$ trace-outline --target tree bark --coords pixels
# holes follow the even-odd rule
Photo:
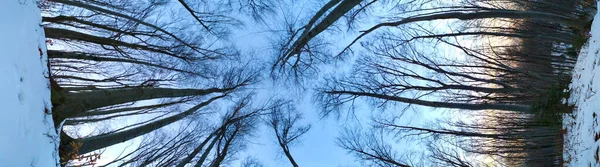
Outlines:
[[[130,102],[159,98],[166,98],[207,95],[213,93],[222,93],[234,90],[236,87],[224,88],[194,89],[179,89],[165,88],[143,87],[131,87],[129,88],[118,88],[100,89],[77,92],[65,92],[66,94],[65,102],[61,105],[52,110],[61,117],[64,118],[68,118],[84,114],[84,112],[90,110],[108,106]]]

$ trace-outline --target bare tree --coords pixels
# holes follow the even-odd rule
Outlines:
[[[563,13],[558,14],[540,11],[516,10],[504,8],[495,8],[473,3],[469,4],[465,3],[464,6],[453,6],[435,5],[430,8],[423,8],[423,6],[415,5],[422,2],[410,1],[393,4],[403,16],[399,17],[395,16],[390,16],[390,20],[384,21],[366,30],[360,31],[359,35],[337,55],[338,57],[349,50],[351,46],[364,37],[379,29],[401,27],[413,23],[441,20],[456,19],[466,21],[472,20],[493,19],[526,19],[546,21],[574,27],[581,27],[583,23],[572,17]],[[299,67],[306,68],[311,68],[313,58],[309,48],[309,41],[313,39],[324,31],[332,27],[333,23],[346,14],[353,18],[378,3],[385,3],[385,1],[342,1],[332,0],[322,6],[322,8],[314,14],[305,26],[301,27],[302,31],[293,31],[289,41],[283,43],[284,48],[278,56],[271,70],[290,68],[293,70],[299,70]],[[335,55],[328,57],[320,57],[317,59],[332,59]],[[352,8],[360,8],[353,11]],[[413,6],[419,6],[414,9]]]
[[[195,126],[183,126],[173,137],[167,132],[157,131],[143,137],[142,141],[136,150],[132,151],[126,156],[122,157],[114,161],[121,159],[122,163],[118,164],[120,166],[173,166],[178,160],[178,159],[188,151],[189,146],[193,144],[195,139],[203,132],[200,123]],[[111,164],[106,164],[107,166]]]
[[[53,96],[54,114],[57,124],[68,118],[79,117],[79,119],[92,115],[96,116],[76,123],[82,123],[108,119],[126,115],[136,115],[132,112],[119,114],[115,113],[144,109],[148,110],[180,104],[174,101],[185,102],[188,97],[230,91],[220,88],[214,79],[222,72],[214,67],[215,63],[237,55],[236,51],[227,45],[215,46],[206,42],[200,33],[187,33],[194,26],[186,25],[184,21],[162,23],[149,19],[151,15],[156,15],[157,10],[164,6],[165,2],[161,1],[154,1],[135,3],[123,1],[105,1],[101,0],[84,2],[65,0],[51,2],[63,9],[60,15],[56,16],[51,15],[44,17],[46,36],[58,44],[66,46],[64,50],[52,50],[48,52],[53,75],[51,79],[60,86],[53,87]],[[132,104],[137,101],[157,98],[182,98],[173,100],[167,100],[162,104],[142,107],[113,110],[116,106],[123,107],[125,102]],[[205,83],[209,87],[211,82],[216,85],[202,93],[202,89],[175,89],[171,84],[177,83],[178,85],[189,84],[190,80],[194,83]],[[111,110],[104,113],[114,115],[99,118],[100,111],[87,116],[86,110]],[[76,124],[71,120],[68,124]],[[134,113],[149,113],[146,111]],[[106,99],[97,99],[102,97]]]
[[[208,165],[207,160],[210,153],[215,152],[216,156],[210,163],[211,166],[217,166],[225,162],[226,158],[232,156],[237,152],[241,150],[245,147],[246,137],[253,134],[257,124],[256,119],[272,106],[267,105],[261,106],[252,106],[251,102],[254,97],[251,93],[243,98],[236,102],[236,104],[222,117],[221,122],[207,137],[181,160],[177,164],[177,166],[184,166],[195,161],[194,166]],[[199,157],[196,160],[195,157]]]
[[[270,111],[266,120],[267,126],[271,128],[275,135],[278,144],[287,158],[294,167],[298,167],[299,165],[293,157],[290,151],[290,145],[294,144],[298,139],[300,137],[309,131],[311,126],[309,125],[301,126],[299,121],[303,118],[301,113],[297,111],[291,102],[282,102],[283,105],[276,107]]]
[[[305,51],[309,57],[307,60],[311,59],[312,51],[308,45],[309,41],[330,27],[330,26],[353,8],[361,3],[361,0],[331,0],[319,9],[307,23],[297,31],[295,31],[288,42],[284,44],[282,52],[278,56],[271,70],[281,69],[283,70],[286,66],[290,66],[293,70],[297,70],[302,65],[310,66],[311,64],[299,56]],[[318,20],[322,20],[321,21],[317,23]],[[294,56],[298,57],[293,58]]]
[[[207,105],[216,100],[224,97],[226,95],[220,95],[222,96],[217,96],[210,99],[191,108],[186,111],[140,126],[126,130],[118,132],[114,132],[95,136],[78,139],[74,139],[65,134],[61,135],[61,152],[72,152],[72,148],[70,147],[69,143],[73,141],[78,141],[84,144],[76,150],[81,154],[84,154],[103,148],[127,141],[132,139],[146,134],[163,127],[180,120],[194,113],[201,108]]]
[[[540,124],[539,120],[531,118],[531,115],[515,112],[500,111],[492,112],[488,111],[480,114],[473,114],[478,121],[474,121],[466,123],[460,121],[454,122],[447,120],[439,120],[432,124],[438,126],[432,127],[421,127],[401,125],[397,125],[389,120],[385,121],[377,121],[377,126],[394,135],[399,139],[416,140],[426,140],[432,143],[442,143],[435,145],[429,145],[429,150],[432,154],[433,162],[446,164],[448,165],[453,164],[459,166],[478,166],[478,165],[462,155],[469,154],[473,156],[482,156],[495,161],[496,164],[519,165],[527,164],[548,166],[559,164],[561,155],[557,155],[558,149],[555,141],[560,141],[560,128],[556,128],[555,125],[548,125]]]

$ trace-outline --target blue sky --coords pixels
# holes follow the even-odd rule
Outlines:
[[[305,122],[313,124],[311,130],[303,136],[299,143],[291,147],[291,153],[300,166],[362,166],[346,151],[336,145],[336,138],[343,127],[359,127],[368,128],[371,118],[381,114],[381,108],[374,108],[359,101],[355,109],[356,118],[344,118],[337,119],[329,117],[322,119],[319,115],[320,108],[311,102],[312,87],[319,81],[310,81],[305,84],[306,89],[288,91],[291,89],[272,83],[274,81],[264,81],[255,91],[261,94],[269,94],[273,93],[291,97],[297,102],[297,109],[305,115]],[[268,37],[269,33],[265,30],[279,27],[281,18],[273,16],[265,18],[267,26],[263,24],[259,26],[251,25],[235,32],[232,38],[240,48],[257,53],[258,59],[271,60],[273,56],[270,52]],[[246,156],[252,156],[257,158],[267,166],[291,166],[276,144],[274,135],[263,128],[254,144],[237,158],[242,159]],[[398,123],[421,126],[439,116],[440,110],[417,106],[413,106],[401,119]],[[349,71],[352,67],[353,57],[344,61],[339,61],[332,65],[322,66],[319,78],[330,75],[337,75]],[[311,3],[296,3],[287,7],[298,11],[293,11],[299,18],[307,17],[321,6]],[[323,35],[335,41],[334,45],[341,48],[350,42],[354,37],[352,33],[339,33],[334,36],[324,33]],[[424,150],[422,146],[415,144],[419,142],[399,142],[394,144],[398,151],[419,150]],[[405,106],[401,104],[386,109],[386,114],[396,115]],[[370,25],[366,20],[364,24],[359,24],[355,32],[366,28]]]

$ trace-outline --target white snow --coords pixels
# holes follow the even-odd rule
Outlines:
[[[600,167],[600,159],[599,155],[600,143],[600,128],[598,125],[600,110],[600,94],[596,94],[600,89],[600,53],[600,15],[597,14],[592,25],[591,32],[591,37],[586,45],[581,50],[573,74],[572,82],[569,87],[572,92],[571,96],[568,100],[568,104],[575,104],[576,108],[572,114],[568,114],[564,116],[563,125],[567,130],[565,137],[564,154],[565,166],[579,167],[580,166],[593,166]]]
[[[51,115],[45,113],[45,108],[51,109],[49,82],[46,78],[48,74],[46,62],[46,48],[44,32],[41,26],[41,16],[35,0],[0,0],[0,50],[0,97],[0,167],[49,167],[58,165],[58,155],[57,151],[58,141]]]

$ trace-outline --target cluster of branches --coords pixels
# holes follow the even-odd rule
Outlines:
[[[495,112],[478,112],[475,117],[476,121],[465,122],[461,121],[436,120],[435,126],[427,127],[422,127],[399,125],[392,120],[378,121],[376,126],[392,133],[395,137],[405,139],[430,139],[435,143],[447,143],[454,148],[446,151],[460,152],[474,156],[481,156],[491,158],[497,165],[506,166],[518,166],[529,165],[552,166],[559,165],[562,161],[562,152],[557,145],[562,143],[560,127],[559,125],[548,126],[530,117],[534,116],[515,112],[501,111]],[[455,158],[454,162],[462,161],[470,163],[468,159],[464,158]],[[432,147],[433,152],[441,148]],[[480,161],[483,159],[475,159],[475,161]]]
[[[534,112],[558,112],[554,111],[534,111],[533,105],[541,99],[556,85],[563,85],[569,82],[576,58],[577,40],[589,27],[592,13],[596,11],[596,4],[585,1],[570,0],[564,1],[534,1],[510,0],[506,1],[484,0],[464,0],[457,4],[429,1],[423,6],[415,6],[416,1],[400,1],[385,21],[376,22],[374,26],[358,32],[357,36],[339,52],[322,52],[323,48],[313,46],[327,36],[322,33],[329,29],[339,29],[334,23],[339,23],[343,15],[350,18],[367,13],[369,8],[385,7],[386,1],[339,1],[331,0],[318,11],[299,29],[291,34],[288,40],[283,40],[271,70],[300,78],[306,69],[315,69],[321,63],[344,56],[352,56],[352,50],[358,50],[352,71],[347,77],[334,76],[326,79],[316,88],[315,99],[323,109],[323,115],[338,114],[346,107],[354,105],[357,99],[365,99],[380,107],[389,104],[401,104],[469,111],[479,111],[500,112],[495,119],[487,116],[485,120],[508,120],[505,125],[498,125],[493,134],[487,134],[488,126],[461,131],[460,126],[438,131],[429,131],[415,127],[404,127],[403,133],[418,131],[429,133],[455,133],[462,138],[472,138],[476,146],[466,148],[466,142],[459,142],[460,148],[472,153],[485,154],[512,160],[526,160],[531,164],[540,162],[557,163],[557,143],[542,144],[545,139],[555,141],[559,130],[555,127],[541,124],[535,120]],[[369,143],[345,142],[343,147],[359,155],[360,160],[376,159],[375,166],[403,166],[388,151],[368,147],[367,151],[377,151],[370,153],[355,145]],[[438,160],[453,160],[454,166],[469,166],[456,158],[438,158]],[[440,23],[456,24],[445,29],[434,26]],[[347,141],[364,141],[346,137]],[[385,153],[377,159],[372,156]],[[459,54],[448,53],[448,49]],[[501,114],[506,111],[515,114]],[[473,41],[466,45],[466,40]],[[352,46],[359,43],[360,47]]]
[[[367,35],[374,35],[368,42],[361,42],[365,53],[359,57],[351,77],[335,77],[327,80],[321,87],[317,96],[327,111],[335,110],[339,105],[353,100],[358,97],[366,97],[386,102],[391,101],[432,107],[477,110],[485,110],[489,109],[518,111],[525,112],[530,110],[529,105],[552,85],[547,82],[564,83],[570,79],[569,71],[573,69],[575,57],[567,54],[568,50],[557,46],[571,45],[575,34],[570,28],[580,28],[584,25],[579,20],[552,10],[541,11],[504,8],[494,8],[482,5],[478,6],[443,7],[420,10],[428,12],[421,14],[415,14],[397,21],[382,23],[362,32],[348,47]],[[426,28],[417,22],[426,22],[459,18],[464,26],[457,30],[447,32]],[[443,56],[439,52],[423,49],[423,48],[448,47],[458,50],[465,60]],[[478,42],[484,40],[511,40],[515,42],[505,45],[498,45],[491,42]],[[471,46],[461,44],[461,38],[472,37],[478,44]],[[496,20],[506,25],[486,25],[480,22],[485,21]],[[441,98],[441,101],[429,101],[430,97]],[[529,2],[533,7],[537,2]],[[377,34],[376,30],[384,31]],[[572,9],[572,13],[579,12]]]
[[[525,115],[521,113],[510,111],[497,112],[477,112],[473,121],[465,122],[461,121],[439,120],[433,121],[425,127],[403,125],[397,119],[377,118],[368,131],[364,131],[359,128],[346,128],[338,139],[338,145],[356,157],[359,162],[371,166],[452,166],[456,167],[495,166],[522,166],[526,165],[545,166],[556,166],[562,164],[562,152],[556,144],[562,144],[560,125],[548,126],[532,119],[532,115]],[[411,148],[402,148],[409,146],[392,142],[402,140],[415,141],[426,146],[417,152],[411,151]]]
[[[227,163],[236,154],[245,148],[249,138],[256,131],[258,118],[266,112],[269,106],[263,106],[255,109],[252,105],[252,101],[253,95],[248,95],[235,101],[231,108],[228,108],[220,118],[220,121],[214,124],[208,120],[187,120],[187,125],[178,126],[179,130],[172,132],[155,131],[153,134],[145,135],[135,150],[125,155],[120,156],[110,163],[117,164],[121,166],[185,166],[189,164],[196,166],[220,166]]]
[[[179,126],[179,130],[173,133],[176,136],[168,137],[168,133],[160,131],[156,131],[152,134],[144,136],[141,143],[137,146],[135,150],[125,155],[121,155],[113,161],[108,164],[117,164],[120,166],[175,166],[179,167],[188,166],[207,166],[216,167],[226,165],[235,160],[234,156],[243,151],[257,134],[258,126],[265,125],[274,131],[273,138],[277,140],[278,145],[293,166],[299,166],[294,160],[289,148],[303,135],[310,129],[309,125],[304,126],[299,124],[302,118],[300,113],[292,107],[293,104],[286,100],[281,99],[273,100],[260,106],[252,105],[254,95],[250,94],[241,99],[237,100],[220,118],[220,122],[216,124],[208,126],[209,122],[194,120],[189,120],[187,125]],[[262,166],[256,159],[248,158],[242,162],[242,166],[246,167],[253,166]]]
[[[53,0],[46,4],[43,19],[47,40],[51,47],[48,51],[54,120],[61,133],[60,156],[66,156],[73,152],[86,154],[137,138],[143,139],[135,149],[126,151],[107,165],[130,166],[221,166],[228,163],[248,145],[250,136],[255,135],[257,127],[263,122],[274,130],[278,144],[294,166],[298,166],[291,155],[290,148],[311,126],[300,126],[298,122],[303,118],[290,101],[276,99],[261,106],[252,105],[254,94],[243,93],[249,85],[257,83],[260,74],[249,65],[234,67],[240,54],[227,40],[229,31],[243,23],[234,17],[244,13],[257,20],[272,12],[274,1],[200,1],[194,2],[178,1],[178,6],[189,15],[169,14],[169,2],[160,0],[142,2],[93,0],[89,1]],[[142,115],[153,117],[144,121],[84,136],[72,137],[75,132],[67,130],[83,125],[97,126],[101,123],[127,117]],[[222,106],[228,106],[227,99],[237,99],[221,117],[220,121],[214,125],[210,118],[213,113],[220,113],[216,107],[209,107],[216,103]],[[86,165],[63,158],[61,165]],[[257,161],[250,159],[243,164],[260,165]],[[176,132],[167,131],[165,127],[176,127]],[[235,9],[240,13],[230,13]]]
[[[135,1],[92,0],[88,1],[62,0],[55,0],[47,2],[42,19],[47,40],[50,46],[48,52],[53,107],[52,111],[55,125],[61,132],[60,156],[65,156],[74,152],[86,154],[137,138],[149,135],[157,137],[143,141],[137,149],[118,160],[123,165],[143,166],[157,164],[169,166],[175,164],[185,165],[201,151],[184,149],[200,137],[197,132],[205,127],[199,126],[184,130],[180,133],[161,134],[157,132],[170,125],[176,125],[191,117],[209,116],[213,103],[240,96],[246,87],[257,82],[260,76],[252,67],[244,66],[235,67],[240,53],[225,39],[230,29],[242,23],[226,14],[235,15],[224,8],[235,9],[257,18],[269,12],[271,1],[218,1],[218,3],[192,4],[180,1],[180,7],[191,15],[180,15],[171,10],[168,2],[163,0]],[[216,151],[216,156],[211,163],[213,167],[224,163],[227,155],[243,148],[239,140],[253,131],[255,122],[246,119],[257,112],[239,113],[242,109],[249,110],[247,105],[253,96],[246,96],[236,109],[224,118],[224,123],[205,139],[211,143],[201,159],[207,159],[210,150]],[[73,137],[76,132],[68,130],[84,125],[100,128],[101,123],[143,115],[150,118],[133,124],[112,126],[111,129],[93,133],[89,135]],[[197,8],[206,4],[223,6],[223,8]],[[195,151],[182,161],[182,156],[188,155],[189,151]],[[69,165],[67,157],[61,165]],[[79,147],[74,148],[72,143],[81,143]],[[195,162],[202,166],[204,160]]]

